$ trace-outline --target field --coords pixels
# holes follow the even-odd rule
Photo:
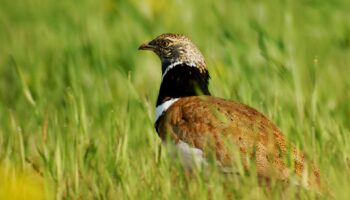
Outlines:
[[[350,2],[346,0],[325,1],[321,0],[222,1],[206,0],[201,1],[129,0],[73,1],[69,0],[53,1],[38,0],[26,1],[0,1],[0,199],[279,199],[283,197],[287,199],[350,199]],[[214,171],[208,179],[199,171],[187,177],[180,165],[165,155],[153,125],[155,105],[161,77],[160,62],[154,54],[136,50],[140,44],[166,32],[182,33],[190,37],[199,47],[205,56],[211,76],[210,90],[216,96],[243,102],[265,113],[281,128],[288,139],[306,152],[307,159],[312,160],[320,166],[322,179],[327,183],[332,194],[319,195],[314,191],[302,189],[292,185],[283,189],[276,184],[269,191],[259,186],[255,176],[243,175],[228,178]]]

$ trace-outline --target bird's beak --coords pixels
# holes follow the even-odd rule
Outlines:
[[[140,45],[138,49],[139,50],[153,50],[156,48],[154,46],[149,44],[148,42],[148,44],[146,43],[141,45]]]

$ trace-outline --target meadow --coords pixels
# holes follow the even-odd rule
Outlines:
[[[20,1],[0,0],[0,199],[281,199],[350,199],[350,2],[346,0],[327,1],[323,0],[217,1],[213,0],[191,1],[141,0],[77,0],[46,1],[42,0]],[[227,178],[214,171],[209,178],[204,178],[200,171],[188,178],[180,165],[165,155],[153,125],[155,105],[161,77],[160,61],[153,53],[137,51],[138,46],[160,34],[167,32],[186,34],[197,44],[204,55],[211,75],[210,90],[216,96],[242,102],[256,108],[271,118],[280,127],[287,138],[305,152],[307,158],[318,164],[322,178],[328,185],[332,195],[320,195],[313,191],[302,189],[292,185],[283,189],[276,184],[269,192],[259,186],[255,176],[244,175]]]

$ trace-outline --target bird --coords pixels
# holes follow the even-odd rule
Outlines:
[[[214,160],[217,166],[224,172],[229,172],[237,165],[237,158],[247,173],[253,164],[259,179],[275,179],[287,182],[293,177],[298,177],[301,181],[306,175],[307,185],[320,185],[320,170],[312,164],[312,168],[306,163],[304,153],[287,141],[281,130],[265,115],[253,108],[242,103],[213,96],[208,89],[210,76],[204,57],[198,48],[186,35],[170,33],[163,33],[149,42],[141,44],[138,49],[153,51],[160,59],[161,63],[162,77],[158,96],[156,104],[154,124],[156,131],[163,143],[174,145],[181,157],[183,165],[187,168],[192,168],[196,165],[208,165],[209,160]]]

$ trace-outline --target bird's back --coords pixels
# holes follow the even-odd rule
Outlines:
[[[257,173],[262,177],[276,177],[283,180],[288,180],[291,173],[286,163],[288,159],[292,160],[295,174],[302,176],[304,169],[304,155],[293,146],[287,144],[283,135],[276,125],[265,116],[256,110],[246,105],[211,96],[193,96],[181,98],[172,105],[160,119],[157,130],[162,139],[166,139],[169,135],[176,142],[184,142],[190,146],[199,149],[203,151],[204,157],[214,155],[217,161],[224,167],[234,167],[237,155],[239,154],[241,163],[245,169],[249,168],[252,159],[255,160]],[[314,182],[318,182],[319,177],[318,170],[313,170]]]

